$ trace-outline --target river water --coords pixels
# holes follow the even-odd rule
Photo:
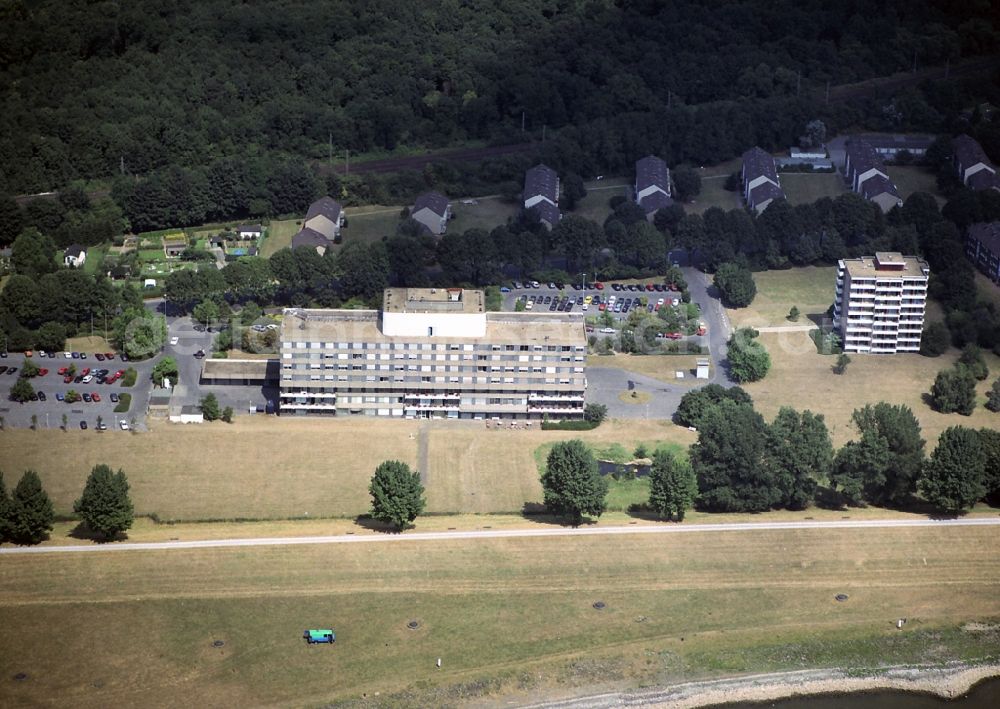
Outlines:
[[[994,678],[978,683],[964,696],[951,700],[946,700],[935,696],[908,692],[890,691],[882,691],[794,698],[762,702],[736,703],[713,705],[711,709],[896,709],[1000,709],[1000,678]]]

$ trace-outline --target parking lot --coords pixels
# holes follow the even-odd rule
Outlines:
[[[5,426],[28,427],[32,425],[32,416],[36,417],[36,425],[40,428],[57,428],[63,425],[62,418],[65,414],[67,428],[98,429],[98,416],[107,430],[122,430],[121,422],[131,427],[133,420],[142,427],[151,384],[149,380],[152,362],[122,362],[118,354],[108,361],[101,352],[101,361],[92,353],[78,352],[76,358],[60,353],[34,353],[30,359],[40,370],[40,375],[29,379],[38,399],[20,403],[10,400],[10,390],[17,380],[27,359],[23,353],[10,353],[0,358],[0,389],[3,393],[0,410]],[[130,367],[137,370],[136,384],[131,387],[122,387],[122,378],[114,376]],[[132,396],[128,412],[114,413],[117,402],[112,400],[125,392]],[[64,398],[72,389],[83,398],[73,403],[67,403]],[[58,370],[75,365],[75,374],[68,380]]]

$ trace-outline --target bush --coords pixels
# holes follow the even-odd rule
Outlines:
[[[594,429],[600,424],[584,420],[567,420],[558,422],[542,421],[541,426],[542,430],[585,431]]]
[[[941,322],[935,322],[926,327],[922,333],[921,340],[920,353],[925,356],[932,357],[937,357],[947,351],[950,345],[951,335],[946,325]]]
[[[137,372],[133,367],[129,367],[123,376],[121,385],[124,387],[131,387],[135,385],[137,377]]]
[[[585,406],[584,415],[585,421],[598,425],[603,422],[607,415],[607,406],[600,404],[589,404]]]
[[[734,333],[728,343],[727,357],[732,378],[739,383],[758,381],[766,376],[771,366],[770,356],[762,344],[756,340],[759,333],[751,328],[741,328]]]
[[[131,402],[131,393],[123,393],[119,395],[119,403],[114,408],[114,413],[123,413],[129,410]]]
[[[756,286],[751,272],[746,268],[735,263],[725,263],[720,265],[714,277],[714,284],[719,291],[723,303],[728,307],[740,308],[749,306],[755,298],[756,292]]]

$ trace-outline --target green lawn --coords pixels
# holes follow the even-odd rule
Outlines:
[[[358,241],[368,243],[378,241],[385,237],[394,235],[400,222],[401,206],[375,206],[345,209],[349,225],[342,232],[343,242]]]
[[[919,191],[931,194],[938,200],[940,206],[946,201],[938,194],[935,175],[925,168],[917,166],[887,166],[887,170],[891,179],[895,182],[901,197],[905,200],[912,194]]]
[[[728,175],[710,175],[702,177],[701,190],[691,203],[682,204],[688,213],[702,213],[712,207],[718,207],[726,211],[744,208],[739,191],[730,192],[724,189],[725,182]]]
[[[609,201],[616,196],[628,196],[630,192],[629,186],[632,182],[626,178],[611,178],[606,180],[587,182],[586,187],[588,195],[579,201],[575,209],[567,214],[575,214],[591,220],[602,225],[611,212]]]
[[[349,699],[366,706],[503,706],[566,696],[596,687],[636,687],[737,674],[830,667],[873,671],[885,665],[997,660],[996,618],[1000,615],[1000,560],[996,527],[868,530],[763,530],[747,534],[694,533],[686,534],[394,542],[95,554],[36,554],[5,557],[0,582],[0,646],[5,647],[0,701],[6,706],[318,706]],[[331,647],[305,645],[303,628],[334,627],[338,641]],[[901,632],[891,622],[902,614],[910,620]],[[836,603],[833,595],[847,593],[850,602]]]
[[[266,236],[263,240],[260,250],[261,257],[269,257],[278,251],[291,245],[291,238],[300,230],[301,224],[300,220],[290,219],[292,220],[279,220],[271,221],[267,229]]]
[[[477,198],[474,204],[464,204],[458,199],[452,200],[452,209],[455,216],[448,226],[449,231],[463,232],[473,228],[477,228],[489,231],[498,226],[505,224],[508,218],[516,216],[520,208],[519,203],[510,203],[498,198]]]
[[[84,272],[92,275],[98,273],[103,265],[104,260],[110,247],[109,243],[87,247],[87,257],[82,268]]]
[[[834,198],[845,192],[847,188],[839,174],[835,173],[804,173],[784,172],[779,174],[779,181],[785,193],[787,201],[793,205],[812,203],[823,197],[829,197]]]

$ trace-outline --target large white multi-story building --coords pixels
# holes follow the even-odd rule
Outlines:
[[[372,415],[417,418],[447,418],[568,419],[581,418],[584,410],[586,337],[583,313],[486,312],[481,290],[396,288],[385,290],[383,310],[285,309],[282,328],[280,386],[282,412],[301,414]]]
[[[880,252],[872,257],[839,260],[834,308],[834,325],[840,332],[845,352],[883,354],[919,351],[925,311],[929,270],[927,262],[912,256],[903,256],[897,252]]]

